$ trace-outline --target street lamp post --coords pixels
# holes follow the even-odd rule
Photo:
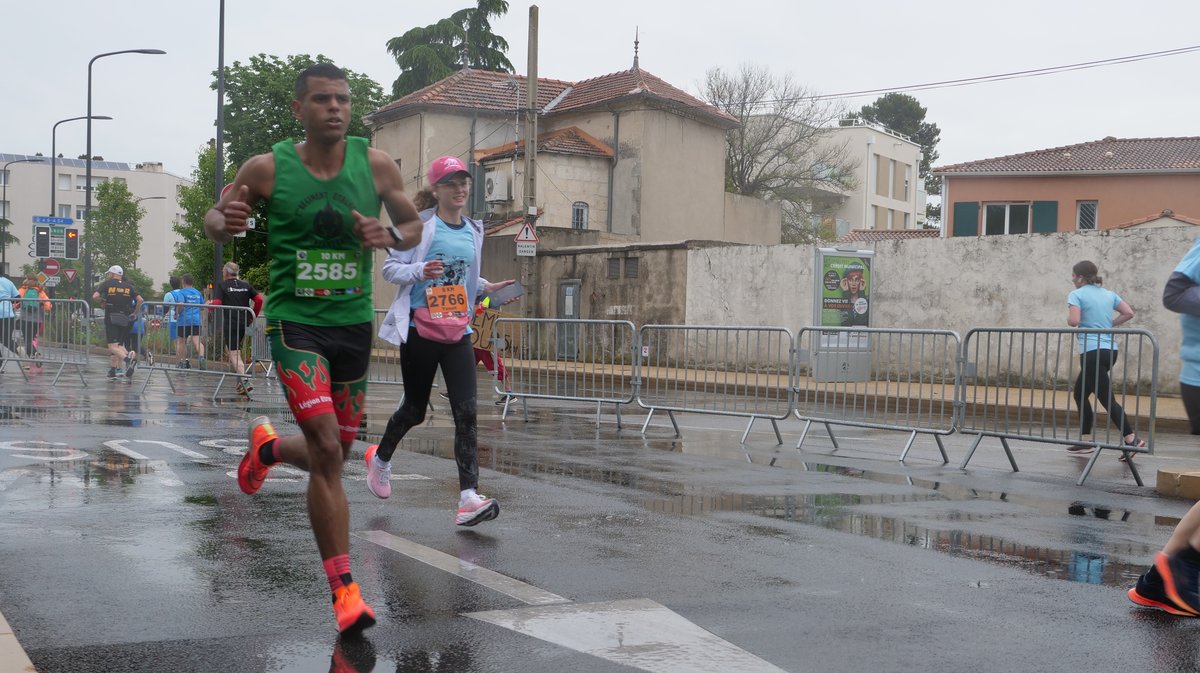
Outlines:
[[[165,51],[157,49],[130,49],[103,53],[95,56],[88,62],[86,128],[86,156],[85,197],[84,254],[85,296],[90,296],[93,288],[91,247],[88,238],[88,232],[90,228],[92,191],[92,106],[92,67],[95,61],[105,57],[128,53],[163,55]]]
[[[67,122],[85,119],[89,117],[83,116],[79,116],[57,121],[52,128],[52,145],[51,162],[50,185],[51,195],[49,216],[54,218],[56,206],[56,160],[57,156],[56,147],[56,135],[57,127],[61,124]],[[92,119],[105,120],[112,120],[111,116],[93,116]]]
[[[7,195],[7,187],[10,180],[8,173],[8,167],[13,164],[20,163],[39,163],[44,160],[41,158],[26,158],[6,162],[1,169],[4,179],[3,192],[3,196],[0,200],[4,205],[4,220],[6,224],[3,232],[4,236],[0,240],[0,273],[7,275],[7,263],[6,256],[8,229],[11,228],[11,208],[8,202]]]

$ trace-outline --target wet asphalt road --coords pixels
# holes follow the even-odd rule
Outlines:
[[[741,447],[742,420],[679,414],[684,438],[675,440],[665,417],[639,435],[643,413],[627,407],[622,430],[608,412],[597,430],[592,406],[531,403],[531,421],[499,419],[499,407],[480,405],[481,489],[501,502],[500,518],[468,530],[452,525],[457,495],[450,427],[441,407],[401,445],[391,500],[378,501],[365,490],[360,443],[345,470],[351,513],[353,573],[380,618],[362,641],[337,640],[325,580],[307,524],[304,475],[278,469],[255,497],[241,494],[234,478],[248,419],[263,412],[283,419],[278,392],[261,380],[253,400],[209,400],[216,379],[192,376],[173,393],[160,375],[143,396],[139,384],[105,383],[97,364],[88,375],[93,384],[26,382],[10,368],[0,378],[0,609],[39,672],[214,671],[537,672],[745,670],[822,671],[1196,671],[1200,622],[1132,608],[1123,595],[1190,503],[1156,497],[1153,466],[1183,464],[1198,454],[1193,437],[1160,436],[1158,453],[1141,463],[1147,488],[1138,488],[1114,456],[1103,456],[1085,487],[1073,485],[1083,462],[1049,446],[1016,445],[1023,472],[1011,473],[999,447],[981,448],[967,473],[956,469],[969,439],[948,437],[951,465],[942,467],[932,440],[920,438],[905,465],[897,462],[905,435],[840,427],[838,452],[816,431],[797,453],[800,422],[782,422],[782,448],[764,421]],[[401,390],[395,386],[372,387],[368,430],[377,433]]]

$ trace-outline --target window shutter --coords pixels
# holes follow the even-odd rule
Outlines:
[[[953,236],[978,236],[979,202],[954,202],[953,215],[954,219],[953,228]]]
[[[1032,231],[1035,233],[1053,233],[1058,231],[1058,201],[1034,201],[1032,205]]]

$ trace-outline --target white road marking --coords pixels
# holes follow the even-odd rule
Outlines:
[[[554,644],[628,666],[655,673],[787,673],[780,668],[724,640],[650,599],[639,599],[577,604],[560,596],[384,531],[371,530],[352,533],[356,536],[526,603],[532,607],[464,613],[468,617],[492,624]]]
[[[147,467],[163,486],[174,487],[183,486],[182,481],[165,460],[151,459],[127,448],[125,444],[131,441],[142,441],[120,439],[106,441],[103,445],[134,460],[145,461]]]
[[[210,459],[205,455],[191,450],[170,442],[162,441],[136,439],[138,440],[127,440],[141,443],[162,446],[194,459],[207,461]]]
[[[724,640],[648,598],[606,602],[541,606],[505,610],[465,613],[469,617],[493,624],[558,645],[639,669],[659,673],[785,673],[782,669]]]
[[[59,461],[71,461],[83,459],[89,456],[86,452],[76,449],[65,443],[34,440],[21,440],[0,442],[0,449],[12,451],[24,451],[30,453],[13,453],[12,457],[44,462]]]
[[[444,553],[383,531],[372,530],[352,533],[354,536],[393,550],[421,562],[471,581],[531,605],[544,605],[568,602],[568,599],[527,584]]]
[[[130,440],[121,439],[104,441],[102,445],[134,460],[146,461],[150,460],[148,457],[129,449],[124,445]]]

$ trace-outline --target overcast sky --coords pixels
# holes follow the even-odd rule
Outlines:
[[[987,75],[1200,45],[1200,3],[1193,0],[1014,0],[987,4],[973,0],[862,0],[852,3],[770,0],[708,2],[541,0],[539,6],[539,75],[574,81],[630,68],[635,27],[640,29],[640,67],[696,95],[709,68],[734,69],[746,61],[789,74],[812,91],[827,94]],[[163,48],[165,56],[121,55],[98,60],[93,69],[93,114],[113,116],[113,121],[93,121],[93,153],[115,162],[162,161],[169,172],[190,177],[198,150],[214,134],[215,94],[210,87],[218,56],[218,0],[67,0],[60,2],[21,2],[20,12],[5,12],[3,87],[7,105],[0,119],[0,153],[50,154],[53,123],[86,113],[87,63],[94,54],[133,48]],[[1035,78],[914,93],[941,129],[940,165],[1101,139],[1104,137],[1200,136],[1200,52]],[[384,45],[391,38],[444,17],[470,2],[316,2],[312,0],[226,0],[225,60],[228,65],[255,55],[325,54],[341,66],[369,75],[388,92],[399,71]],[[493,26],[510,44],[509,57],[520,74],[526,71],[528,3],[511,2],[509,13]],[[57,151],[71,158],[85,153],[85,124],[81,121],[61,125],[57,135]],[[852,110],[872,101],[873,96],[844,101]]]

